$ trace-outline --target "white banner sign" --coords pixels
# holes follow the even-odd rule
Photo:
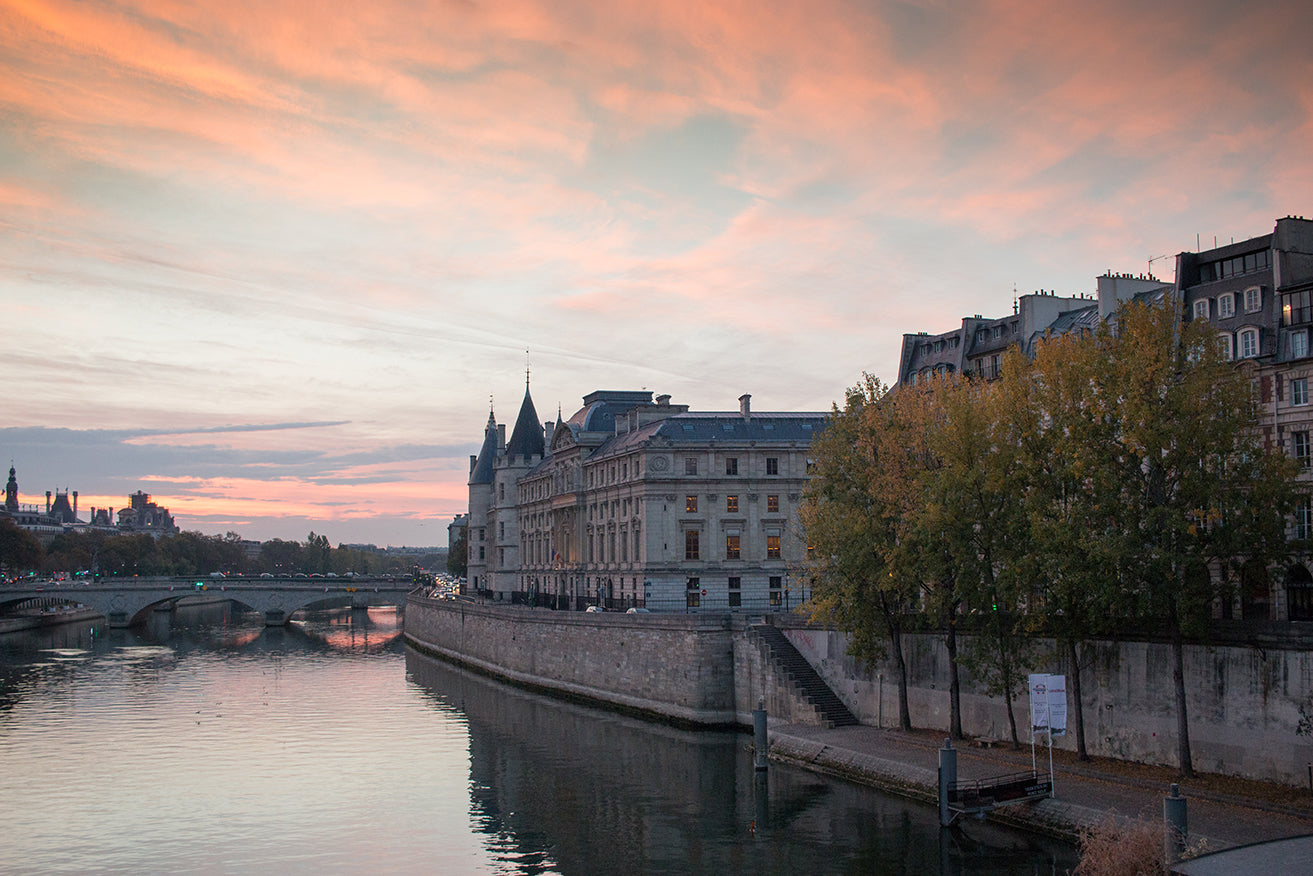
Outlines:
[[[1032,731],[1046,730],[1055,735],[1065,734],[1067,708],[1066,697],[1065,676],[1039,673],[1029,675],[1030,702]]]

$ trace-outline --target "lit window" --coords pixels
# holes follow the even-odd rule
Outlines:
[[[1232,294],[1220,295],[1217,300],[1218,308],[1218,318],[1229,318],[1235,315],[1234,298]]]
[[[698,509],[698,499],[696,495],[686,496],[686,513],[695,513]]]
[[[766,460],[766,474],[769,476],[774,476],[779,474],[778,465],[778,458],[772,457],[768,457]]]
[[[1308,382],[1307,378],[1291,379],[1290,389],[1291,405],[1303,406],[1308,404]]]
[[[1209,313],[1209,302],[1207,298],[1198,300],[1194,304],[1194,318],[1199,319],[1208,319]]]
[[[738,459],[735,457],[730,457],[726,459],[726,465],[725,474],[731,476],[738,474]]]
[[[737,513],[739,510],[739,502],[737,496],[726,496],[726,513]]]
[[[781,555],[780,539],[780,535],[767,535],[767,558],[774,559],[779,559]]]
[[[700,559],[700,534],[698,530],[687,530],[685,536],[685,550],[686,560],[695,560]]]
[[[779,499],[778,495],[767,495],[767,509],[768,513],[779,513]]]
[[[740,536],[736,535],[726,535],[726,560],[735,560],[740,559]]]
[[[1256,329],[1244,329],[1238,335],[1238,358],[1252,358],[1258,355],[1258,333]]]
[[[1261,290],[1259,287],[1250,287],[1244,291],[1244,305],[1246,313],[1250,313],[1260,310],[1262,301]]]

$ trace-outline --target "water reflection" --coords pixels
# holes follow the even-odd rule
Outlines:
[[[1074,863],[1071,848],[976,822],[956,831],[940,831],[935,810],[777,764],[764,775],[753,770],[747,736],[733,733],[683,731],[527,693],[407,650],[408,676],[434,701],[466,715],[470,740],[470,807],[474,825],[508,873],[668,872],[715,873],[1049,874],[1066,872]]]

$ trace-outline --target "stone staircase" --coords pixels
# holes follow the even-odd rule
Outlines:
[[[811,705],[823,724],[828,727],[858,725],[859,721],[828,686],[780,629],[768,624],[758,624],[750,627],[749,632],[756,640],[767,661],[775,667],[781,680],[792,686],[800,698]]]

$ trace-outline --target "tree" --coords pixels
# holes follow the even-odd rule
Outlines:
[[[1018,446],[1014,491],[1025,515],[1026,551],[1016,558],[1024,577],[1035,584],[1026,625],[1031,632],[1051,631],[1071,668],[1072,711],[1078,759],[1087,760],[1082,693],[1082,645],[1090,638],[1110,629],[1115,606],[1117,569],[1105,535],[1116,521],[1116,473],[1099,450],[1108,447],[1110,420],[1098,389],[1097,346],[1090,339],[1066,335],[1040,341],[1033,362],[1015,348],[1006,356],[999,386],[999,410]]]
[[[928,426],[928,443],[938,463],[927,480],[923,528],[938,539],[946,556],[944,566],[954,574],[954,594],[980,621],[971,663],[991,694],[1004,696],[1013,747],[1021,745],[1012,700],[1024,687],[1025,675],[1021,668],[1030,644],[1017,627],[1029,587],[1018,558],[1024,554],[1024,528],[1013,480],[1018,466],[1017,440],[999,410],[999,394],[993,385],[968,379],[941,381],[936,390],[937,415]]]
[[[913,606],[915,589],[889,565],[896,546],[900,519],[896,502],[880,486],[892,473],[881,468],[887,463],[885,451],[892,439],[885,416],[887,388],[871,375],[864,375],[863,382],[847,391],[844,408],[834,407],[823,431],[812,439],[811,452],[816,467],[805,489],[800,513],[809,549],[805,573],[812,581],[811,616],[829,621],[850,634],[849,653],[870,663],[892,655],[898,676],[899,720],[902,729],[911,730],[906,662],[902,650],[903,625]]]
[[[1258,438],[1254,393],[1249,374],[1221,357],[1215,334],[1204,320],[1181,323],[1179,303],[1170,298],[1158,305],[1130,304],[1118,311],[1115,332],[1105,328],[1096,338],[1099,394],[1112,426],[1095,457],[1111,465],[1111,481],[1118,483],[1115,523],[1108,533],[1125,589],[1121,595],[1139,616],[1154,620],[1171,640],[1178,735],[1178,758],[1181,775],[1192,776],[1183,652],[1184,641],[1203,637],[1217,601],[1232,598],[1231,580],[1245,567],[1267,569],[1288,557],[1285,523],[1295,504],[1294,462],[1277,447],[1262,447]]]
[[[0,519],[0,571],[10,575],[14,575],[40,567],[44,554],[39,540],[30,532],[20,527],[8,518]]]
[[[467,575],[468,549],[467,533],[462,528],[457,535],[454,542],[450,545],[447,560],[447,570],[449,574],[458,578],[463,578]]]

